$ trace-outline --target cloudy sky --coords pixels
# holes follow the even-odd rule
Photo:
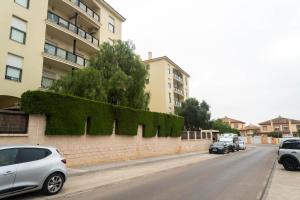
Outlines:
[[[138,52],[145,59],[148,51],[152,51],[154,57],[167,55],[191,75],[190,86],[190,95],[200,100],[205,99],[211,106],[213,118],[226,116],[239,119],[249,123],[258,123],[279,116],[300,119],[300,0],[187,0],[183,1],[175,0],[106,0],[128,19],[123,26],[123,40],[131,39],[135,44]]]

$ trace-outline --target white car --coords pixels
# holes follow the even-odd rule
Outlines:
[[[239,149],[242,150],[246,150],[246,146],[244,142],[244,141],[239,140]]]
[[[66,161],[60,154],[56,148],[37,146],[0,146],[0,199],[2,198],[39,190],[43,190],[44,193],[48,195],[53,195],[58,193],[62,188],[66,180],[67,171],[66,166]]]

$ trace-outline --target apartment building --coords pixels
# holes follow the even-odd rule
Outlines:
[[[284,137],[290,137],[297,133],[300,128],[300,120],[298,120],[286,118],[279,116],[279,117],[260,123],[259,122],[260,128],[260,133],[263,134],[268,134],[273,132],[277,132],[282,133]]]
[[[152,58],[152,53],[149,51],[148,60],[143,61],[149,65],[149,81],[146,87],[146,91],[150,92],[150,100],[149,109],[154,112],[169,113],[175,113],[176,109],[181,107],[182,102],[184,102],[189,96],[189,81],[190,75],[169,58],[167,56]]]
[[[0,10],[0,42],[1,46],[0,51],[0,109],[14,106],[17,104],[22,93],[28,90],[33,90],[49,87],[53,81],[68,73],[72,73],[74,69],[82,69],[88,66],[90,57],[98,51],[100,43],[121,39],[122,31],[122,24],[126,19],[103,0],[3,0]]]
[[[244,130],[245,126],[245,122],[238,120],[230,118],[226,116],[224,118],[220,118],[220,119],[222,122],[227,124],[232,128],[236,129],[240,131]]]

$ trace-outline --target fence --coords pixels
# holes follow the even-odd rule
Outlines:
[[[209,140],[213,140],[213,131],[184,131],[181,138],[183,140],[204,140],[202,139]]]
[[[13,111],[1,110],[0,111],[0,134],[25,134],[27,133],[28,125],[28,115],[22,112]]]

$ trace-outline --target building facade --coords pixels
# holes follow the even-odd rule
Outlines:
[[[4,0],[5,3],[0,7],[0,30],[1,34],[0,41],[1,46],[0,51],[0,109],[16,106],[22,93],[28,90],[35,90],[49,87],[53,81],[76,69],[82,69],[88,66],[90,57],[98,51],[100,43],[121,39],[122,31],[122,24],[126,19],[103,0]]]
[[[260,123],[259,122],[260,128],[260,133],[263,134],[268,134],[274,132],[282,133],[283,137],[290,137],[297,133],[300,128],[300,120],[296,120],[287,118],[284,118],[280,116],[279,117]]]
[[[238,120],[230,118],[225,116],[224,118],[220,118],[220,120],[224,123],[228,124],[231,128],[236,129],[240,131],[244,130],[245,126],[245,122]]]
[[[250,125],[245,126],[243,130],[241,130],[241,135],[246,136],[252,136],[260,133],[260,127],[252,124],[248,124]]]
[[[175,113],[176,109],[181,107],[182,102],[184,102],[189,96],[189,81],[190,75],[181,68],[169,58],[167,56],[155,58],[152,58],[152,53],[149,53],[148,60],[144,61],[149,67],[149,81],[146,87],[146,91],[150,93],[150,100],[149,107],[150,111],[156,112],[167,113]]]

